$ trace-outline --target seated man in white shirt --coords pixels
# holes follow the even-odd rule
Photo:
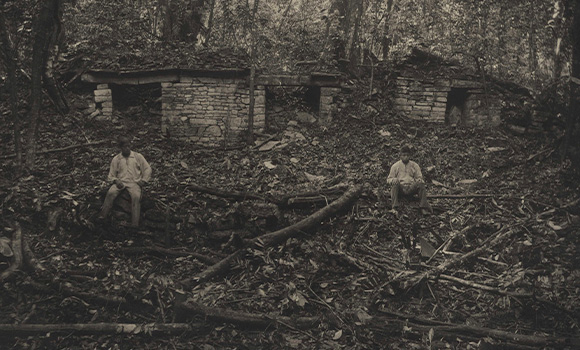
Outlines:
[[[424,180],[419,165],[415,162],[410,160],[411,154],[411,147],[405,144],[400,151],[400,160],[392,165],[388,176],[387,183],[392,186],[391,191],[392,208],[394,213],[397,214],[397,210],[399,206],[399,195],[401,192],[406,195],[411,195],[418,194],[420,199],[420,206],[422,214],[430,214],[433,212],[432,208],[428,202]]]
[[[121,137],[118,144],[120,148],[121,152],[114,157],[111,163],[108,177],[108,181],[113,183],[107,193],[99,218],[100,220],[104,220],[109,214],[112,208],[115,199],[123,189],[127,189],[131,197],[132,219],[131,227],[136,228],[139,226],[140,212],[141,188],[150,180],[152,171],[150,166],[143,156],[139,153],[131,151],[130,146],[130,140],[126,137]]]

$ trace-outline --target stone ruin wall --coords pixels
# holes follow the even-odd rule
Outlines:
[[[162,83],[162,130],[164,134],[168,133],[173,137],[190,140],[196,143],[211,146],[219,145],[225,141],[233,141],[243,131],[247,131],[250,96],[246,80],[198,77],[196,78],[182,77],[178,83]],[[256,86],[255,93],[254,120],[254,129],[261,132],[265,126],[265,91],[264,86]]]
[[[500,124],[501,101],[494,95],[489,96],[489,108],[486,107],[486,98],[481,84],[470,80],[450,79],[437,79],[430,80],[407,77],[396,77],[396,93],[394,101],[394,106],[396,110],[414,119],[442,123],[446,122],[448,95],[452,88],[467,89],[467,97],[465,101],[462,124],[472,126],[496,125]]]

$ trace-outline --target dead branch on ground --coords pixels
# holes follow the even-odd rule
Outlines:
[[[268,201],[267,198],[258,194],[249,192],[227,191],[223,191],[218,189],[210,188],[204,186],[193,184],[187,184],[186,188],[197,192],[209,194],[224,198],[226,198],[240,201],[247,200],[257,200]]]
[[[352,202],[357,199],[363,189],[360,185],[352,188],[346,192],[338,199],[304,219],[292,225],[277,231],[259,236],[249,241],[250,245],[256,245],[260,247],[271,247],[283,243],[288,239],[296,236],[319,224],[323,221],[340,211],[344,209]],[[228,270],[234,260],[244,255],[247,249],[240,249],[217,263],[209,267],[193,278],[184,280],[180,283],[187,285],[193,281],[202,282],[221,274]]]
[[[373,324],[370,328],[387,327],[394,327],[401,331],[405,329],[405,331],[427,333],[433,328],[435,338],[440,337],[454,340],[458,337],[462,338],[481,339],[488,337],[494,339],[499,340],[513,344],[537,347],[538,348],[550,347],[559,349],[564,348],[576,348],[580,347],[580,338],[527,335],[482,327],[456,324],[426,319],[409,315],[379,310],[379,312],[387,316],[374,317]]]
[[[320,322],[320,317],[291,317],[275,315],[257,314],[242,312],[226,309],[214,307],[210,307],[194,302],[180,303],[176,307],[183,312],[202,315],[208,319],[215,322],[234,324],[245,328],[258,329],[264,329],[279,324],[288,325],[300,329],[306,329],[314,327]]]
[[[128,254],[150,254],[163,256],[186,257],[190,256],[206,264],[210,264],[211,265],[216,264],[217,260],[209,256],[193,252],[182,251],[155,246],[143,246],[139,247],[124,247],[120,249],[123,253]]]
[[[5,337],[20,336],[43,335],[50,333],[66,333],[89,334],[140,334],[144,335],[163,334],[167,335],[176,334],[181,334],[189,332],[198,332],[204,328],[204,324],[178,323],[156,323],[142,324],[120,323],[95,323],[93,324],[0,324],[0,336]]]
[[[89,143],[73,145],[60,148],[51,149],[42,151],[39,151],[35,153],[37,155],[55,153],[67,151],[73,149],[79,148],[87,146],[95,146],[103,144],[109,141],[96,141],[98,142],[93,142]],[[16,157],[16,154],[10,154],[8,155],[0,156],[0,159],[8,159]]]

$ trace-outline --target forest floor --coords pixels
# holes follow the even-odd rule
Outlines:
[[[0,295],[0,348],[23,349],[385,349],[502,349],[579,348],[580,289],[579,181],[569,165],[558,161],[552,134],[514,135],[499,129],[455,128],[409,120],[387,113],[374,115],[355,106],[337,116],[330,127],[294,123],[280,116],[266,130],[280,141],[273,149],[243,148],[202,148],[161,136],[158,121],[126,116],[113,123],[47,116],[40,133],[40,145],[47,150],[107,139],[107,143],[39,155],[37,170],[30,175],[14,180],[12,158],[1,158],[0,203],[3,244],[10,243],[19,224],[23,239],[39,261],[34,268],[24,266],[3,280]],[[116,153],[115,137],[128,133],[134,137],[133,149],[145,155],[153,169],[153,179],[144,192],[153,224],[138,231],[127,230],[114,218],[111,223],[95,225],[92,220],[99,208],[110,161]],[[417,151],[413,158],[422,168],[434,214],[422,217],[415,201],[406,201],[398,217],[391,214],[386,179],[390,165],[398,160],[398,150],[403,143],[412,143]],[[363,189],[343,209],[279,244],[267,245],[251,238],[292,225],[325,207],[325,202],[299,206],[272,205],[293,194],[332,188],[324,197],[329,203],[359,185]],[[195,280],[210,265],[240,251],[219,275],[203,280]],[[277,220],[266,223],[243,208],[268,209]],[[96,324],[98,329],[73,330],[64,324]],[[143,326],[151,323],[176,325],[172,332]],[[233,192],[259,195],[263,200],[228,197]],[[0,146],[0,158],[13,152],[9,141]],[[131,324],[137,327],[120,329],[106,329],[104,324]],[[0,259],[0,272],[8,270],[12,259]]]

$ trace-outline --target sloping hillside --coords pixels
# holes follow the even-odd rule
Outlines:
[[[387,111],[375,112],[361,103],[351,103],[328,128],[292,121],[294,111],[289,109],[272,124],[272,129],[255,146],[232,149],[206,149],[160,136],[159,122],[126,115],[114,124],[48,115],[41,131],[41,145],[47,149],[104,141],[91,146],[42,154],[37,172],[14,181],[8,141],[2,149],[0,188],[2,240],[8,243],[19,231],[39,264],[25,255],[21,267],[2,281],[0,323],[15,326],[0,328],[1,347],[20,349],[139,348],[172,349],[300,349],[577,348],[578,338],[580,272],[578,268],[578,182],[571,169],[558,161],[551,135],[513,135],[500,128],[494,130],[453,128],[406,120]],[[134,138],[133,149],[142,153],[154,168],[154,180],[145,190],[143,230],[131,231],[119,224],[128,217],[121,212],[107,225],[92,223],[100,204],[110,160],[117,152],[113,144],[117,136],[127,134]],[[420,216],[416,202],[406,202],[398,218],[390,213],[386,175],[403,142],[415,145],[415,159],[422,167],[435,215]],[[268,244],[263,235],[299,223],[346,194],[357,198],[321,221],[312,223],[279,244]],[[74,331],[61,324],[135,324],[142,328],[110,328],[106,325]],[[225,268],[213,277],[197,279],[222,260]],[[173,329],[158,329],[142,326],[151,323],[173,323]],[[55,328],[24,328],[26,324],[60,324]],[[7,257],[0,261],[0,271],[6,271],[14,263]],[[277,141],[272,149],[263,146],[268,139]]]

